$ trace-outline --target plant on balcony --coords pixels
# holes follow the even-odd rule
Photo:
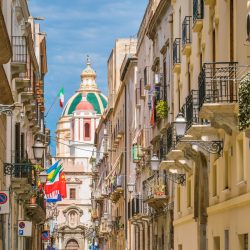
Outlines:
[[[163,184],[158,184],[154,186],[154,193],[155,195],[159,195],[160,196],[165,194],[165,185]]]
[[[156,117],[160,119],[166,119],[168,116],[168,105],[167,101],[163,100],[159,100],[156,105]]]
[[[240,83],[239,92],[239,116],[238,114],[239,122],[239,130],[241,131],[249,127],[250,125],[250,73],[248,73],[242,80]]]

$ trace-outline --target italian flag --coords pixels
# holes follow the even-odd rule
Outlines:
[[[59,97],[60,103],[60,107],[62,108],[63,107],[64,99],[64,88],[61,88],[57,95]]]

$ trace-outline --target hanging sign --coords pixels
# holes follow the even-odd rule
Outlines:
[[[0,214],[8,214],[9,212],[9,191],[0,191]]]
[[[24,237],[29,236],[27,237],[32,236],[32,222],[30,221],[20,221],[22,220],[18,221],[18,236]]]

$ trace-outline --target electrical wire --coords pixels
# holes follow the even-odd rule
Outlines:
[[[97,151],[96,149],[90,150],[78,147],[73,145],[69,145],[65,143],[59,141],[59,140],[52,138],[52,140],[62,145],[64,145],[68,147],[72,147],[76,149],[79,149],[80,150],[95,153],[93,152],[98,153],[105,153],[107,152],[101,151]],[[122,153],[126,153],[128,151],[122,151]]]

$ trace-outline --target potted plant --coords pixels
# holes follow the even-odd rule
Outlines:
[[[163,100],[159,100],[156,105],[156,117],[159,119],[166,119],[168,116],[168,105],[167,101]]]
[[[248,74],[241,80],[239,88],[239,113],[238,117],[239,119],[239,130],[241,131],[246,130],[246,136],[250,138],[250,74]]]

